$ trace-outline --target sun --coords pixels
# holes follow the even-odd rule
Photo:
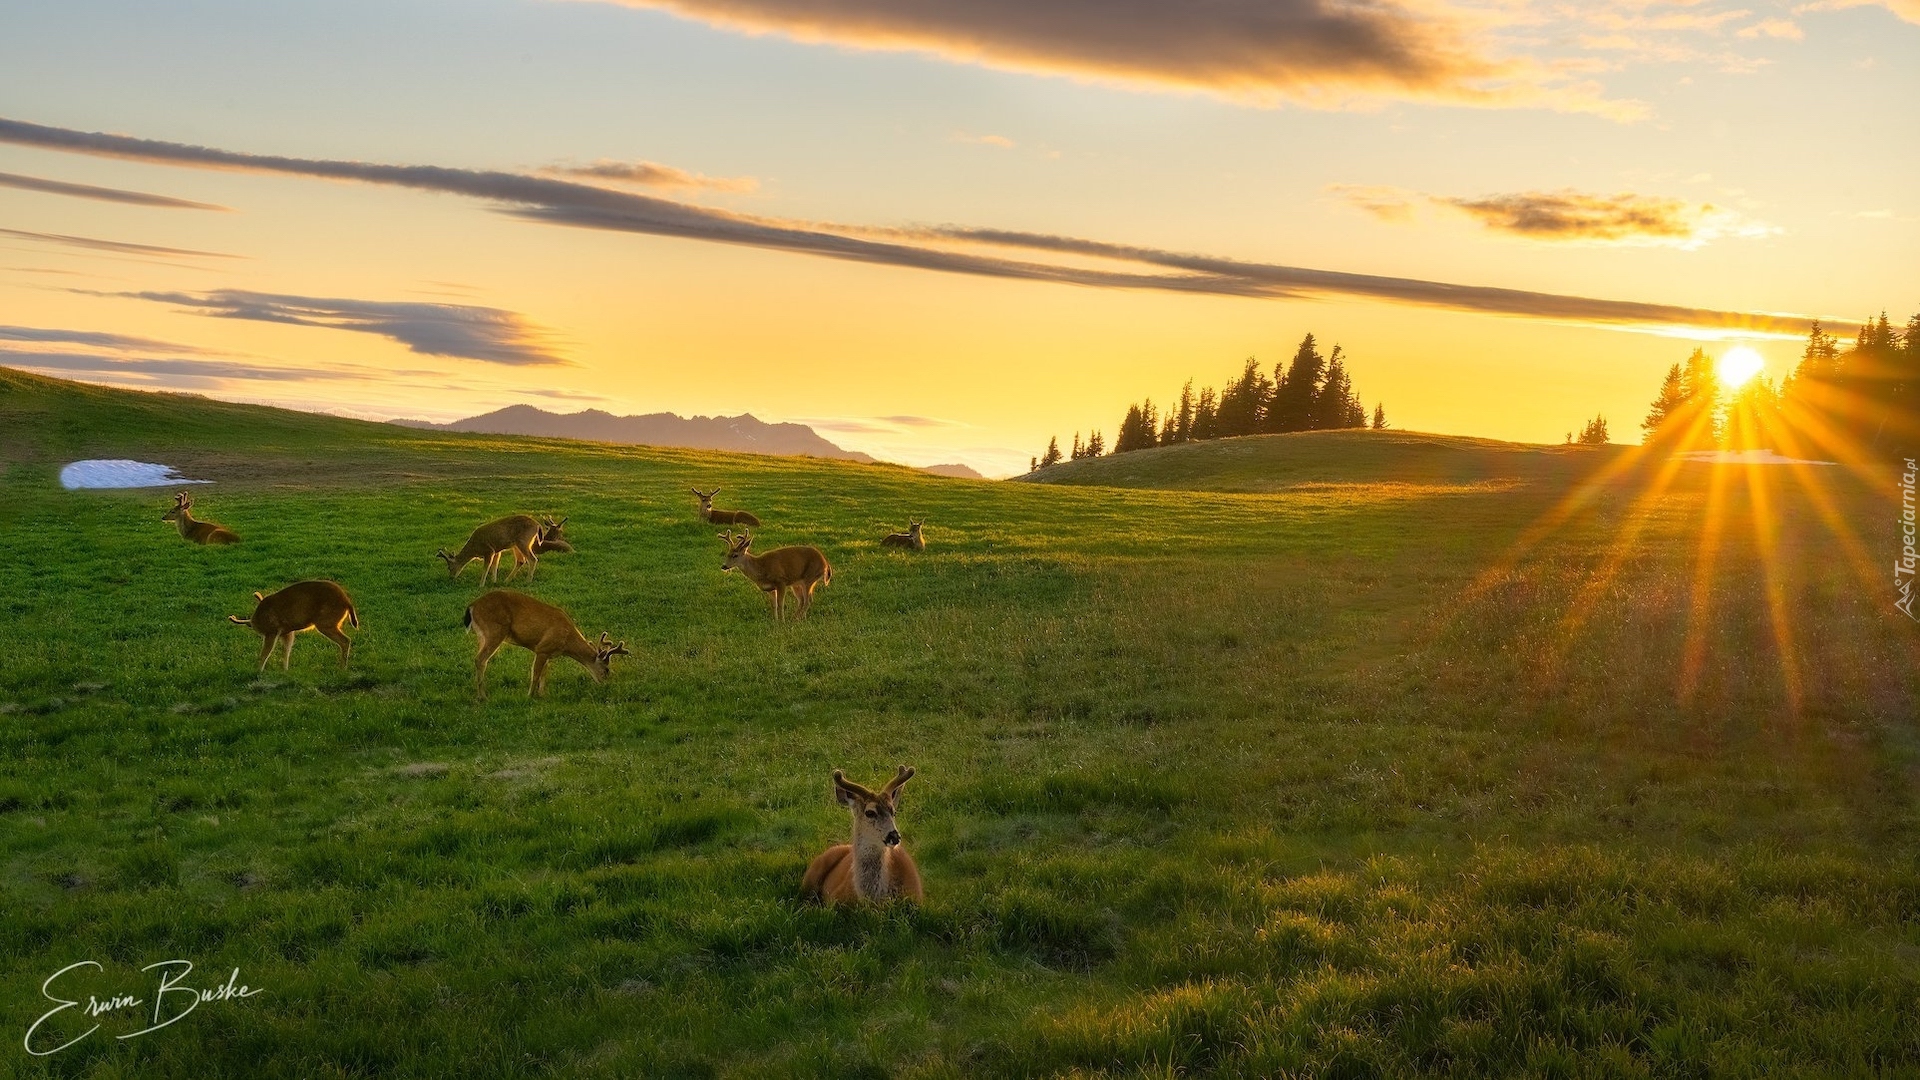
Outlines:
[[[1720,381],[1726,388],[1738,388],[1760,373],[1764,367],[1764,359],[1753,349],[1746,346],[1735,346],[1723,353],[1717,361],[1717,373]]]

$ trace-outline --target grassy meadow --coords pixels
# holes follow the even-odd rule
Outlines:
[[[422,432],[215,402],[81,387],[0,370],[0,490],[9,542],[0,567],[0,914],[0,1075],[72,1077],[1896,1076],[1920,1069],[1919,629],[1891,605],[1892,482],[1842,470],[1671,466],[1615,448],[1567,450],[1390,433],[1272,436],[1062,465],[1044,483],[952,481],[896,467]],[[503,649],[477,704],[462,610],[480,591],[477,566],[453,582],[433,555],[486,519],[517,511],[568,515],[574,554],[547,556],[531,592],[630,645],[605,686],[561,660],[541,702],[526,698],[530,653]],[[806,861],[849,831],[828,774],[874,783],[912,763],[899,824],[927,884],[924,908],[823,909],[797,896]],[[65,985],[83,995],[141,983],[144,964],[191,959],[193,986],[217,986],[234,966],[260,996],[204,1004],[173,1026],[124,1041],[138,1017],[65,1014],[41,1033],[103,1028],[56,1055],[23,1052],[49,974],[83,959],[106,965]],[[692,483],[764,518],[758,547],[815,543],[836,568],[807,621],[776,625],[756,589],[721,571],[717,530],[693,517]],[[260,639],[223,618],[250,610],[252,593],[319,576],[342,582],[362,615],[350,672],[317,634],[302,635],[290,672],[253,670]],[[205,479],[194,510],[241,533],[239,547],[195,548],[160,521],[173,490],[63,492],[57,469],[77,457],[138,457]],[[879,547],[910,515],[928,520],[925,554]]]

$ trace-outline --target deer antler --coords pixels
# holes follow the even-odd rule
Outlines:
[[[833,773],[833,780],[834,784],[866,799],[879,799],[879,795],[862,785],[847,779],[841,770],[835,769]]]
[[[899,765],[896,774],[885,786],[880,794],[884,796],[890,795],[902,785],[915,775],[915,771],[913,767],[905,765]]]

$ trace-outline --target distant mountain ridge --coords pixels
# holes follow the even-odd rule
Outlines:
[[[751,415],[682,417],[672,413],[619,416],[595,408],[569,414],[554,413],[522,403],[443,425],[421,420],[395,419],[392,423],[406,427],[479,433],[563,438],[614,443],[780,455],[800,455],[872,463],[878,460],[868,454],[839,447],[802,423],[768,423]]]

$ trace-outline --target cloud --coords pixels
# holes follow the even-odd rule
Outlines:
[[[1418,194],[1397,187],[1374,185],[1330,184],[1325,190],[1338,196],[1351,205],[1383,221],[1404,223],[1412,220]]]
[[[1816,0],[1816,2],[1802,4],[1793,8],[1793,14],[1797,15],[1810,12],[1841,10],[1866,6],[1876,6],[1885,8],[1897,16],[1909,22],[1920,25],[1920,0]]]
[[[601,159],[589,165],[559,165],[543,168],[541,172],[551,175],[580,177],[592,180],[605,180],[666,189],[698,189],[732,193],[749,193],[758,189],[759,181],[751,177],[710,177],[669,166],[645,161],[625,162],[608,159]]]
[[[142,376],[184,376],[198,380],[241,379],[245,380],[296,381],[325,378],[359,378],[365,372],[314,368],[268,366],[229,360],[133,357],[101,354],[26,350],[0,346],[0,363],[31,369],[86,373],[112,373]]]
[[[972,135],[964,132],[956,132],[951,137],[950,141],[970,144],[991,146],[1002,149],[1012,149],[1017,146],[1016,142],[1010,138],[995,134]]]
[[[1203,4],[1145,0],[822,0],[609,0],[627,6],[657,9],[724,29],[871,50],[916,52],[997,69],[1209,94],[1264,105],[1288,102],[1330,107],[1381,97],[1488,106],[1537,106],[1631,118],[1641,110],[1632,103],[1606,101],[1593,87],[1569,84],[1554,65],[1492,54],[1479,32],[1493,15],[1437,0],[1210,0]]]
[[[490,307],[422,302],[386,302],[273,294],[227,289],[198,294],[171,292],[142,292],[106,294],[172,304],[207,316],[370,333],[393,340],[420,354],[471,359],[510,365],[565,364],[569,361],[546,348],[545,334],[517,313]]]
[[[1556,192],[1527,192],[1471,198],[1430,197],[1433,202],[1458,210],[1493,230],[1540,240],[1613,243],[1667,246],[1694,249],[1713,240],[1730,236],[1753,238],[1776,234],[1781,230],[1708,203],[1692,204],[1680,199],[1630,193],[1601,195],[1564,190]]]
[[[74,183],[0,172],[0,186],[87,199],[153,207],[218,211],[231,211],[228,207],[139,192]]]
[[[138,337],[102,332],[0,325],[0,341],[17,341],[44,344],[72,345],[128,351],[144,350],[201,353],[205,351],[196,347]]]
[[[1804,40],[1804,31],[1790,20],[1777,18],[1766,18],[1755,24],[1743,28],[1735,35],[1741,38],[1752,39],[1763,37],[1791,40]]]
[[[494,171],[263,156],[109,134],[89,133],[0,119],[0,141],[125,159],[217,169],[347,180],[456,194],[491,201],[502,212],[530,221],[742,245],[880,265],[1016,280],[1268,299],[1332,296],[1355,296],[1468,311],[1616,325],[1688,327],[1802,335],[1812,321],[1806,316],[1734,312],[1503,289],[1239,261],[1067,237],[979,228],[890,229],[767,219],[550,178]],[[1058,254],[1091,255],[1135,266],[1113,271],[956,250],[942,244],[984,245]],[[207,298],[186,298],[205,306]]]
[[[794,422],[805,424],[816,429],[859,434],[899,434],[919,430],[964,428],[970,426],[960,421],[910,415],[893,415],[868,417],[807,417],[795,418]]]
[[[4,237],[54,245],[132,255],[232,259],[244,257],[230,254],[115,241],[61,234],[55,234],[0,228],[0,237]]]

